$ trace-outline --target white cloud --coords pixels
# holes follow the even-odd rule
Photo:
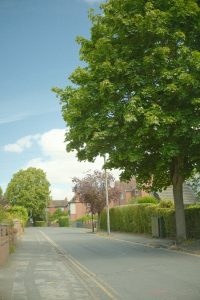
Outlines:
[[[67,191],[65,190],[67,189],[56,187],[52,187],[51,190],[51,195],[53,199],[57,200],[61,200],[65,199],[65,198],[68,194],[68,197],[66,197],[70,200],[73,196],[73,192],[71,190]]]
[[[32,159],[28,161],[24,168],[33,167],[40,168],[44,170],[51,185],[53,199],[63,199],[67,196],[68,200],[72,198],[72,177],[82,177],[89,171],[93,171],[97,169],[102,171],[103,162],[103,158],[98,157],[94,163],[84,162],[79,162],[74,152],[66,153],[65,134],[65,129],[53,129],[49,131],[42,134],[32,135],[27,136],[19,139],[16,143],[4,146],[5,151],[7,151],[19,153],[26,150],[31,147],[34,143],[38,145],[41,151],[41,155]],[[115,171],[113,174],[117,179],[119,172]]]
[[[30,136],[26,136],[16,141],[16,143],[12,144],[8,144],[3,147],[5,148],[3,148],[5,152],[9,152],[20,153],[24,151],[32,146],[33,142],[39,140],[40,136],[41,135],[28,135]]]
[[[64,137],[65,131],[64,129],[54,129],[41,135],[39,142],[42,152],[44,156],[32,159],[27,163],[26,167],[30,167],[30,166],[43,169],[46,173],[48,178],[52,185],[65,184],[67,190],[69,186],[71,191],[72,177],[81,177],[90,170],[101,169],[103,164],[103,159],[101,158],[96,159],[95,163],[83,162],[79,162],[74,152],[67,153],[65,149]]]

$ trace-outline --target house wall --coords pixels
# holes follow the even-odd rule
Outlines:
[[[85,204],[80,202],[72,202],[74,203],[70,203],[70,220],[74,221],[75,220],[80,218],[86,214],[87,214],[87,208]]]
[[[59,208],[63,211],[66,211],[64,212],[68,211],[67,207],[50,207],[49,206],[48,210],[50,214],[52,214]]]

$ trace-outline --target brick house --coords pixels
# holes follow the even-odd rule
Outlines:
[[[126,205],[132,199],[130,198],[141,196],[141,197],[144,196],[148,195],[148,193],[142,190],[137,189],[136,183],[136,179],[134,178],[133,178],[128,182],[123,182],[117,181],[115,182],[115,186],[119,191],[119,199],[113,203],[111,203],[111,207],[113,206]]]
[[[53,214],[58,208],[62,210],[60,211],[68,211],[68,203],[69,203],[66,197],[64,200],[51,200],[49,203],[48,207],[47,207],[50,214]]]
[[[74,221],[74,220],[78,219],[87,214],[87,205],[84,203],[80,202],[79,194],[77,192],[69,203],[68,201],[68,205],[70,220]]]
[[[110,201],[112,202],[108,205],[111,207],[128,204],[129,200],[134,197],[138,196],[142,196],[149,195],[145,192],[137,189],[136,186],[136,181],[133,177],[129,182],[125,182],[115,181],[115,186],[119,191],[119,198],[114,201]],[[74,195],[74,196],[70,202],[68,202],[70,219],[73,220],[80,218],[86,214],[87,214],[88,210],[87,209],[87,205],[84,203],[80,202],[79,195],[78,193]]]

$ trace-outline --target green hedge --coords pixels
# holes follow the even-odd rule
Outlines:
[[[137,204],[135,205],[131,205],[115,207],[110,209],[110,220],[111,230],[114,231],[141,233],[151,234],[151,217],[156,216],[162,218],[164,225],[164,230],[165,236],[171,238],[175,238],[176,234],[175,215],[174,208],[163,208],[158,205],[150,204]],[[200,238],[200,205],[194,205],[186,208],[185,209],[186,226],[187,234],[187,238]],[[100,224],[101,229],[106,230],[106,212],[105,210],[101,213]]]
[[[59,219],[59,226],[62,227],[68,227],[69,225],[69,218],[66,216],[61,216]]]
[[[151,217],[147,210],[145,209],[150,205],[148,204],[136,204],[134,205],[130,205],[111,208],[110,211],[111,230],[116,231],[132,232],[137,233],[151,233]],[[106,211],[103,211],[101,215],[100,222],[100,226],[102,229],[106,229]]]
[[[3,207],[3,206],[0,205],[0,223],[5,221],[8,217],[8,215],[6,211]]]
[[[192,205],[194,206],[190,206],[185,209],[186,224],[187,232],[187,238],[193,238],[200,239],[200,205]]]
[[[35,221],[35,226],[38,227],[45,227],[46,226],[46,222],[44,221]]]

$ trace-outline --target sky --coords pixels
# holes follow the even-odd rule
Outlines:
[[[0,53],[0,152],[0,186],[5,190],[12,177],[17,171],[30,167],[43,168],[51,185],[52,197],[56,200],[60,200],[66,197],[70,200],[72,196],[72,181],[73,176],[82,177],[89,170],[102,169],[103,159],[98,158],[94,164],[83,162],[78,162],[75,153],[67,153],[65,149],[64,137],[66,125],[62,118],[59,100],[50,89],[55,86],[62,88],[69,84],[68,78],[75,68],[82,64],[79,60],[79,47],[75,40],[77,36],[89,37],[91,24],[88,18],[88,8],[98,9],[101,0],[5,0],[0,0],[0,40],[1,44]]]

